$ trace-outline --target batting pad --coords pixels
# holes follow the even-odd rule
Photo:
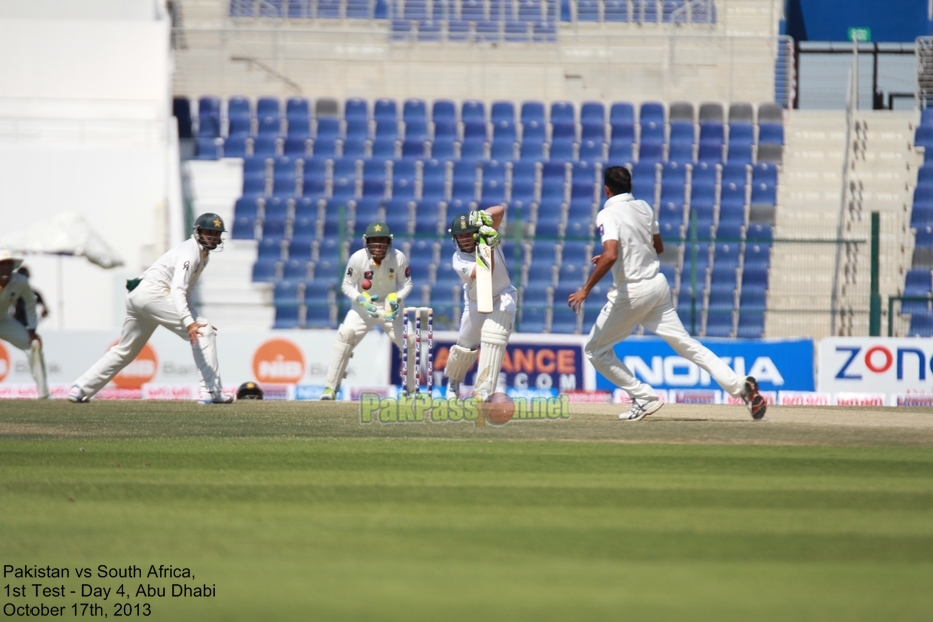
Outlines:
[[[484,322],[481,334],[481,349],[479,359],[479,368],[475,383],[474,391],[485,391],[489,393],[493,393],[497,384],[503,360],[505,347],[511,334],[512,316],[507,312],[498,310],[491,313]]]
[[[446,364],[444,373],[446,377],[457,383],[462,382],[467,372],[476,360],[478,354],[478,350],[470,350],[457,345],[451,346],[449,357]]]
[[[39,398],[49,398],[49,393],[46,368],[43,351],[41,344],[38,340],[34,340],[31,344],[28,354],[30,369],[37,385],[37,390]]]
[[[345,375],[347,366],[355,344],[355,333],[341,324],[333,347],[331,360],[328,370],[325,381],[327,387],[337,391]]]

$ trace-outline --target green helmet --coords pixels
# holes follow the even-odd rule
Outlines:
[[[366,229],[363,236],[364,244],[369,237],[387,237],[391,240],[393,236],[389,227],[385,222],[373,222]]]
[[[226,231],[223,220],[217,213],[204,213],[197,218],[194,224],[194,234],[196,239],[201,246],[207,250],[214,250],[223,242],[219,235],[216,242],[209,242],[204,239],[202,235],[202,231],[208,231],[222,233]]]
[[[393,235],[388,225],[384,222],[374,222],[367,227],[363,235],[364,244],[372,257],[379,263],[386,256],[393,239]],[[375,240],[388,238],[389,243],[379,242]]]
[[[467,252],[472,252],[475,248],[475,239],[473,245],[465,247],[461,245],[458,236],[469,234],[474,236],[479,230],[479,226],[470,224],[470,218],[469,213],[462,213],[454,216],[450,228],[448,231],[451,235],[456,245],[460,251]]]

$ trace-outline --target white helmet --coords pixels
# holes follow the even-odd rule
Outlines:
[[[24,261],[23,258],[14,255],[11,251],[4,249],[0,249],[0,262],[5,261],[13,261],[13,269],[14,271],[18,269]]]

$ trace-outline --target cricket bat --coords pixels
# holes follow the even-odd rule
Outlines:
[[[493,265],[492,260],[493,252],[492,248],[480,239],[475,249],[476,267],[476,277],[477,311],[480,313],[491,313],[493,309],[492,280],[492,271]]]

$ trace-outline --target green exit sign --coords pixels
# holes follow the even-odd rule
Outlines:
[[[850,27],[848,30],[848,38],[850,41],[865,42],[871,42],[871,28],[854,28]]]

